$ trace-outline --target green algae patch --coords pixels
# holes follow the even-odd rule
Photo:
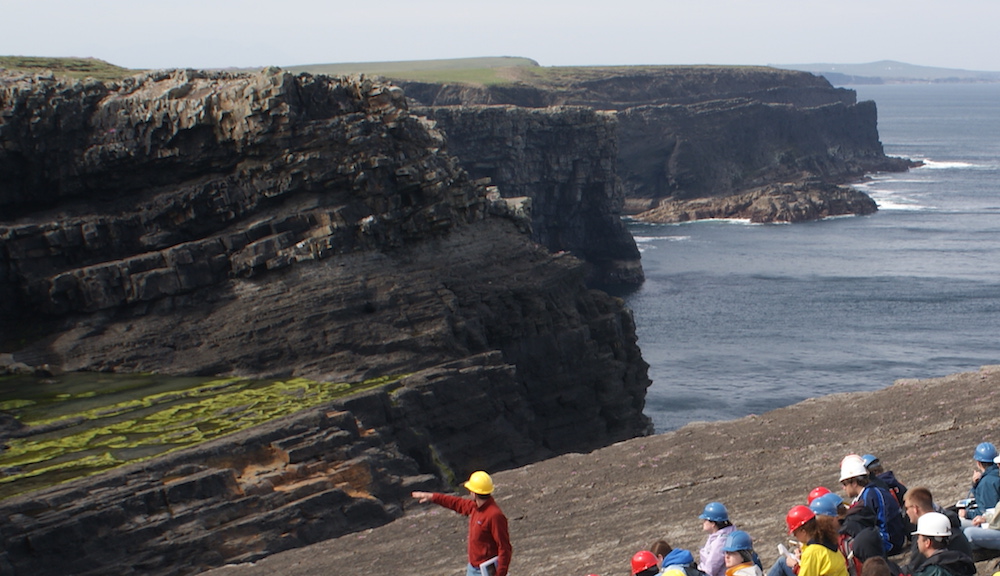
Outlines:
[[[404,375],[383,377],[356,383],[331,383],[301,379],[259,381],[239,378],[209,380],[172,378],[149,375],[117,378],[105,375],[88,384],[67,386],[56,379],[47,379],[49,385],[6,379],[0,382],[0,406],[17,417],[28,429],[23,437],[9,439],[0,455],[0,499],[157,456],[236,432],[361,391],[386,385],[401,379]]]

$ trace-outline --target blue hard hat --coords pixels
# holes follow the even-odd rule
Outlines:
[[[715,522],[728,522],[729,520],[728,512],[725,506],[719,502],[710,502],[705,506],[703,511],[699,518],[703,520],[707,520]]]
[[[987,463],[993,463],[998,454],[997,448],[992,443],[986,442],[982,442],[975,448],[974,459],[977,461]]]
[[[865,454],[862,458],[864,465],[866,469],[870,467],[873,463],[879,460],[875,455],[869,454]]]
[[[810,503],[809,508],[818,515],[822,515],[834,517],[838,517],[838,507],[844,500],[835,493],[830,493],[815,499]]]
[[[752,540],[750,536],[746,531],[736,530],[727,535],[723,550],[726,552],[734,552],[753,549]]]

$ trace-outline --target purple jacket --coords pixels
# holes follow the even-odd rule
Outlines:
[[[725,576],[726,569],[725,562],[724,546],[727,535],[734,531],[735,527],[730,525],[709,535],[704,546],[699,550],[699,559],[698,568],[710,576]]]

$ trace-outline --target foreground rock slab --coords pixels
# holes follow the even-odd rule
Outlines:
[[[725,502],[736,525],[752,534],[765,566],[776,560],[775,544],[785,541],[784,516],[790,506],[804,502],[808,491],[820,484],[837,491],[840,458],[849,453],[874,453],[909,487],[926,486],[945,506],[966,495],[972,476],[971,452],[981,440],[998,441],[1000,430],[995,415],[1000,386],[1000,366],[987,366],[979,371],[926,380],[904,380],[877,392],[832,395],[729,422],[691,424],[676,431],[622,442],[587,454],[569,454],[495,475],[498,501],[508,515],[514,548],[512,573],[531,576],[553,574],[627,574],[630,555],[662,537],[674,546],[697,550],[705,541],[697,516],[706,502],[716,500]],[[212,576],[302,576],[314,574],[361,575],[380,573],[426,576],[461,573],[465,551],[466,519],[442,509],[409,502],[404,517],[388,525],[264,559],[256,563],[225,567],[207,572]],[[992,561],[978,563],[979,575],[993,574]]]

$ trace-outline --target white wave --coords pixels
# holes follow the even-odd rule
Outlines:
[[[637,236],[634,238],[637,243],[646,243],[658,241],[681,241],[690,240],[691,236],[647,236],[643,237],[641,236]]]
[[[749,225],[756,226],[761,224],[754,223],[749,219],[723,218],[704,218],[706,219],[691,220],[683,222],[671,223],[672,226],[682,226],[709,223],[738,224],[736,225]]]
[[[928,159],[923,160],[924,165],[915,169],[924,169],[935,170],[952,169],[967,169],[976,168],[979,166],[970,162],[952,161],[936,161]]]
[[[935,209],[934,207],[917,203],[911,199],[903,197],[897,198],[889,198],[883,197],[881,198],[873,196],[879,210],[922,211]]]

